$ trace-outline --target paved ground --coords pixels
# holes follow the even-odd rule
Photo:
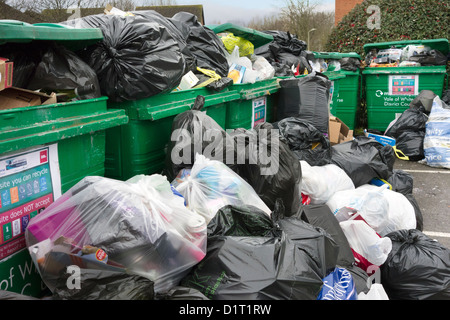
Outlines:
[[[403,170],[409,173],[413,176],[413,194],[419,206],[422,213],[424,222],[423,232],[432,238],[437,240],[446,247],[450,249],[450,196],[449,192],[450,188],[450,170],[443,168],[434,168],[427,165],[412,161],[405,161],[397,159],[393,168]]]

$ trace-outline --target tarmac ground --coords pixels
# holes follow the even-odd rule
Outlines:
[[[436,240],[446,247],[450,249],[450,201],[449,197],[450,181],[450,169],[431,167],[420,162],[396,159],[393,169],[398,169],[407,172],[413,176],[413,194],[420,208],[423,218],[423,233]]]

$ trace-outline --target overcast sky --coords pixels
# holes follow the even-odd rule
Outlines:
[[[190,4],[202,4],[204,9],[206,24],[233,22],[234,21],[243,21],[247,22],[256,17],[264,17],[278,12],[279,8],[284,6],[286,0],[178,0],[177,4],[181,5]],[[335,4],[335,0],[315,0],[319,3],[318,10],[321,11],[334,11]],[[310,0],[312,4],[314,0]]]

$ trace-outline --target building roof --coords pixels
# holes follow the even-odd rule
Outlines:
[[[0,1],[0,19],[15,20],[16,20],[32,24],[35,23],[40,23],[45,22],[43,18],[37,13],[28,11],[24,12],[22,12]]]

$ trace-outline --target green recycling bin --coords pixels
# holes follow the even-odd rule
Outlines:
[[[120,180],[126,180],[138,174],[144,174],[148,175],[162,172],[165,162],[167,144],[171,141],[172,123],[176,115],[191,109],[198,95],[205,96],[204,112],[218,123],[225,130],[228,105],[241,97],[238,92],[227,88],[218,93],[204,87],[160,94],[140,100],[109,103],[110,108],[119,108],[125,110],[129,118],[129,122],[125,125],[107,130],[106,147],[106,176],[112,178]]]
[[[354,58],[361,60],[361,56],[354,52],[347,53],[333,52],[313,52],[315,58],[321,58],[328,63],[328,70],[323,73],[329,77],[332,82],[336,72],[342,76],[338,80],[334,82],[333,94],[330,105],[330,113],[338,118],[346,124],[351,130],[355,129],[356,123],[356,116],[361,100],[361,73],[360,69],[353,71],[341,69],[334,71],[330,62],[334,61],[338,62],[343,58]]]
[[[362,71],[363,76],[365,91],[367,110],[368,129],[374,129],[383,132],[387,129],[388,125],[405,111],[409,107],[412,100],[423,90],[432,90],[437,96],[442,96],[443,91],[447,74],[445,65],[438,65],[436,66],[419,66],[397,67],[367,67]],[[416,40],[366,44],[364,47],[366,54],[373,49],[388,49],[393,47],[401,49],[409,45],[424,45],[437,50],[446,56],[449,51],[449,43],[447,39],[433,39],[429,40]]]
[[[240,83],[232,85],[232,89],[240,95],[240,98],[228,104],[226,123],[226,129],[235,129],[239,128],[250,129],[262,122],[271,122],[274,118],[274,113],[278,98],[279,85],[276,76],[270,79],[260,80],[253,83]],[[229,23],[217,25],[208,25],[207,27],[217,34],[227,33],[231,33],[235,36],[243,38],[251,42],[254,48],[258,48],[271,42],[274,40],[273,36],[260,31]]]
[[[227,107],[226,129],[235,129],[239,128],[250,129],[254,128],[258,123],[267,122],[271,122],[275,120],[276,108],[278,101],[278,95],[280,88],[278,81],[278,78],[275,77],[270,79],[258,81],[254,83],[234,84],[231,88],[238,94],[240,98],[229,103]]]
[[[56,96],[31,91],[21,88],[11,87],[0,91],[0,271],[1,289],[40,298],[46,290],[26,248],[24,233],[29,221],[86,176],[105,176],[105,155],[106,129],[123,125],[128,121],[125,111],[108,109],[106,97],[61,103],[56,103]],[[80,49],[87,45],[101,40],[103,36],[99,29],[77,29],[48,24],[40,24],[34,25],[18,21],[0,20],[0,47],[13,43],[21,43],[25,44],[38,41],[45,43],[52,40],[73,50]],[[15,281],[8,281],[14,277]],[[12,66],[19,68],[18,64]]]

